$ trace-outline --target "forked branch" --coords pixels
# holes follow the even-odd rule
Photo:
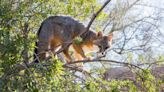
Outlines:
[[[81,35],[87,32],[92,24],[93,22],[100,13],[107,5],[111,0],[107,0],[101,8],[94,14],[93,15],[86,29],[87,30],[83,32],[79,35]]]

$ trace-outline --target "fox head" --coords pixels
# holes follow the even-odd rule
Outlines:
[[[98,46],[99,48],[99,53],[103,53],[104,52],[109,48],[111,48],[112,43],[113,33],[111,33],[107,36],[103,36],[102,32],[98,32],[97,34],[97,38],[94,42],[94,44]]]

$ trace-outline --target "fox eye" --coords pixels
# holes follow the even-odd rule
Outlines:
[[[106,49],[105,50],[109,48],[109,46],[108,46],[104,48]]]
[[[100,45],[97,46],[100,48],[102,48],[102,46]]]

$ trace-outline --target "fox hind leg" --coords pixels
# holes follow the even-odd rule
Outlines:
[[[67,63],[70,63],[72,60],[70,55],[69,54],[68,48],[67,47],[64,51],[63,49],[63,53],[66,59]]]

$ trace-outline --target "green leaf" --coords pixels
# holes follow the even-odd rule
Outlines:
[[[83,42],[83,39],[80,37],[76,37],[73,42],[76,44],[78,44],[78,45]]]

